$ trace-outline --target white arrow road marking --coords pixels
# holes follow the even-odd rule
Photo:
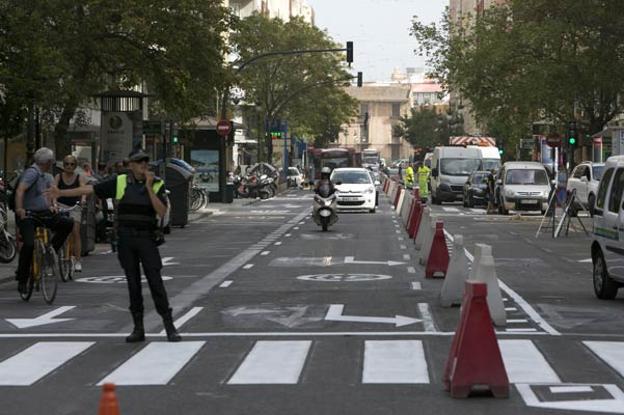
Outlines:
[[[589,259],[585,259],[577,261],[577,262],[582,263],[592,263],[592,258],[587,258]]]
[[[162,260],[162,265],[164,266],[179,265],[179,263],[177,262],[170,262],[175,258],[173,257],[164,257]]]
[[[405,262],[393,261],[356,261],[354,257],[345,257],[344,262],[346,264],[350,264],[371,265],[381,265],[394,266],[401,265],[405,264]]]
[[[422,320],[416,319],[409,317],[398,315],[394,317],[380,317],[358,316],[346,316],[342,315],[344,308],[344,304],[331,304],[324,320],[330,321],[349,322],[376,323],[387,324],[393,324],[397,327],[400,327],[417,323],[422,322]]]
[[[74,318],[63,318],[55,319],[55,317],[64,313],[76,307],[77,306],[63,306],[52,311],[35,318],[25,318],[7,319],[5,320],[19,329],[34,327],[39,326],[67,321],[74,320]]]

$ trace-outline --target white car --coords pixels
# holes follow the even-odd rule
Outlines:
[[[593,225],[594,231],[592,236],[591,253],[593,265],[593,284],[595,295],[601,299],[615,299],[619,288],[624,284],[624,207],[623,203],[624,183],[624,156],[614,156],[607,160],[604,173],[600,182],[596,197],[596,203],[594,209]]]
[[[605,168],[605,163],[600,163],[584,162],[575,167],[567,183],[567,189],[569,193],[576,189],[576,199],[578,203],[583,205],[591,214],[595,205],[596,197],[598,190],[599,183]]]
[[[298,168],[294,167],[288,167],[287,181],[289,187],[293,187],[302,188],[303,186],[304,178],[302,173],[300,172]]]
[[[545,213],[548,208],[548,198],[550,191],[550,185],[547,172],[542,164],[535,162],[508,162],[503,165],[496,184],[498,189],[497,193],[499,210],[500,214],[507,214],[510,210],[517,211],[534,211],[538,210]]]
[[[376,212],[376,190],[374,182],[368,170],[363,168],[338,168],[333,170],[331,180],[334,184],[336,188],[338,210],[365,210],[371,213]]]

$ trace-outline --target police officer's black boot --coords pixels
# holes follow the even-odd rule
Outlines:
[[[174,325],[171,310],[171,308],[167,313],[163,315],[163,322],[167,337],[169,342],[178,342],[182,340]]]
[[[130,343],[139,342],[145,341],[145,337],[143,321],[143,312],[133,312],[132,315],[134,323],[134,328],[131,334],[126,338],[126,342]]]

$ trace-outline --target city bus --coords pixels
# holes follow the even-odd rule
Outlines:
[[[320,172],[323,167],[328,167],[332,169],[344,167],[359,167],[361,164],[361,154],[352,148],[310,148],[308,151],[308,163],[313,172],[311,175],[316,179],[320,179]]]

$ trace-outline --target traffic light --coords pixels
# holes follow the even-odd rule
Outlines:
[[[572,147],[576,146],[578,139],[578,133],[577,129],[576,122],[573,121],[569,123],[568,130],[568,144],[571,148]]]
[[[179,142],[179,137],[177,135],[173,135],[171,141],[172,144],[178,144]]]
[[[363,85],[363,74],[362,72],[358,72],[357,75],[357,87],[360,87],[360,89]]]
[[[353,47],[353,42],[351,41],[347,41],[346,44],[346,53],[347,53],[346,57],[347,63],[351,64],[352,63],[353,63],[354,52]]]
[[[504,155],[504,149],[501,147],[499,147],[499,155],[502,156]]]

